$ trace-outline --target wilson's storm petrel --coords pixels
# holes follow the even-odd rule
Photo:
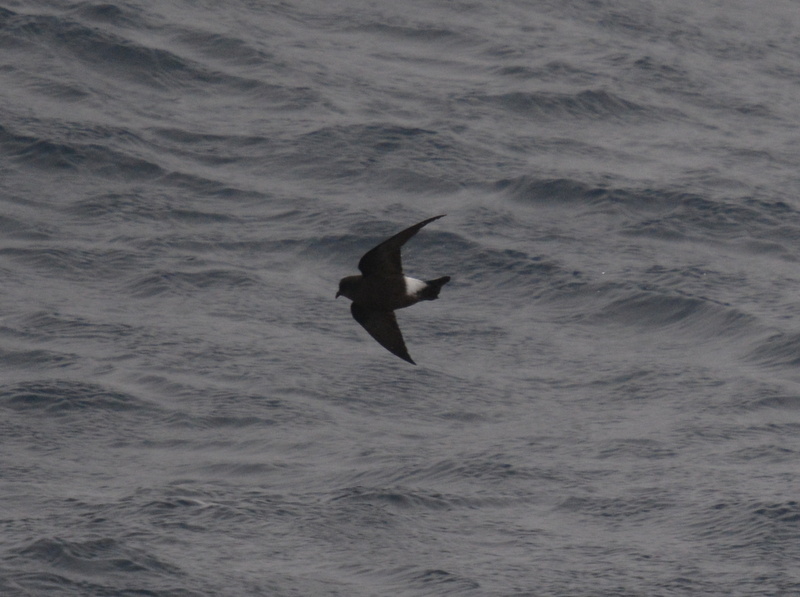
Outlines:
[[[351,311],[353,317],[381,345],[395,355],[415,365],[407,350],[393,310],[410,306],[421,300],[433,300],[437,299],[442,286],[451,279],[448,275],[428,282],[404,276],[401,261],[401,247],[425,225],[444,216],[440,215],[425,220],[398,233],[369,251],[361,258],[358,267],[362,274],[342,278],[336,297],[344,296],[352,300]]]

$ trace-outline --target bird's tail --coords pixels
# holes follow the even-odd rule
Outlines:
[[[419,296],[420,300],[434,300],[438,298],[441,289],[443,285],[450,281],[450,276],[445,276],[434,280],[426,281],[426,287],[421,291]]]

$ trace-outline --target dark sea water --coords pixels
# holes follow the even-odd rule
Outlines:
[[[792,596],[800,594],[800,8],[796,0],[321,1],[0,1],[0,596],[468,596],[545,597]],[[423,279],[452,275],[439,299],[397,314],[416,368],[387,353],[352,320],[346,299],[333,300],[339,278],[354,273],[362,253],[400,229],[442,212],[404,248],[406,272]]]

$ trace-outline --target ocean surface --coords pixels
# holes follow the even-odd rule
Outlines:
[[[0,596],[559,597],[795,596],[800,593],[800,7],[798,0],[585,0],[421,1],[0,0]],[[405,273],[423,279],[452,275],[439,300],[397,312],[415,367],[384,351],[351,317],[347,299],[334,300],[339,278],[356,273],[360,256],[393,233],[439,213],[404,249]]]

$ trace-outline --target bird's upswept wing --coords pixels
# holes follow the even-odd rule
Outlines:
[[[367,252],[361,259],[358,266],[364,276],[377,275],[386,276],[403,274],[401,259],[401,247],[423,227],[429,223],[445,216],[440,215],[425,220],[410,227],[393,236]]]

